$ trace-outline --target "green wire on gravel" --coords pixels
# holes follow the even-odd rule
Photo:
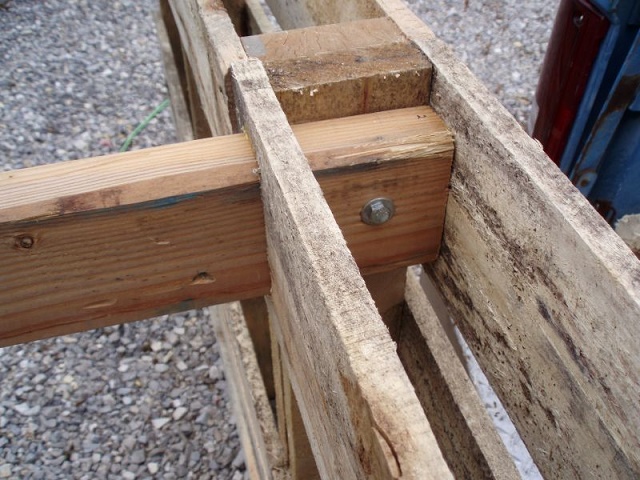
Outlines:
[[[170,104],[169,100],[165,99],[162,103],[155,108],[128,136],[123,144],[118,152],[124,152],[128,150],[134,138],[159,114]]]

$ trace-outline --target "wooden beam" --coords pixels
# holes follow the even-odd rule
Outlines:
[[[193,136],[188,105],[187,88],[187,82],[182,50],[178,31],[170,11],[168,0],[160,0],[160,9],[155,16],[155,25],[163,61],[166,82],[169,93],[177,139],[182,142],[193,140]]]
[[[519,474],[508,451],[500,438],[482,401],[466,372],[425,294],[415,273],[408,270],[405,296],[407,305],[405,309],[398,340],[398,353],[430,422],[443,453],[456,478],[475,479],[520,479]]]
[[[257,59],[232,65],[232,76],[241,119],[256,151],[259,160],[274,304],[279,322],[275,330],[291,369],[291,379],[320,473],[325,478],[391,478],[395,476],[410,478],[451,478],[420,405],[395,352],[395,346],[379,316],[340,231],[278,104],[265,71]]]
[[[230,19],[221,1],[199,0],[169,0],[174,20],[179,31],[186,59],[191,67],[196,87],[202,102],[202,109],[206,117],[211,131],[214,136],[231,134],[234,130],[235,114],[228,81],[228,72],[230,63],[247,58]]]
[[[441,290],[451,312],[513,420],[541,472],[549,478],[637,478],[640,473],[640,359],[636,344],[640,334],[640,263],[586,201],[491,94],[432,32],[398,0],[348,0],[339,7],[318,0],[270,1],[271,9],[290,19],[289,28],[371,18],[365,13],[372,9],[390,17],[433,63],[431,105],[439,112],[456,137],[456,152],[441,257],[427,270]]]
[[[431,65],[421,51],[414,46],[390,19],[381,18],[354,22],[301,29],[242,38],[242,43],[248,55],[258,58],[263,62],[277,97],[290,123],[299,123],[428,104],[430,84]]]
[[[234,406],[239,433],[244,449],[247,468],[251,478],[256,480],[286,478],[287,458],[277,430],[274,416],[261,374],[258,362],[249,333],[239,303],[234,303],[212,307],[210,311],[214,322],[216,337],[220,346],[225,368],[225,375]]]
[[[235,135],[103,157],[0,173],[0,271],[4,287],[0,292],[0,346],[107,325],[223,302],[264,295],[270,289],[259,182],[253,152],[245,136]],[[297,126],[295,130],[319,179],[363,272],[375,272],[403,264],[433,259],[438,251],[452,152],[451,136],[430,109],[425,107]],[[373,228],[360,222],[360,209],[369,199],[383,195],[395,199],[398,214],[387,224]]]

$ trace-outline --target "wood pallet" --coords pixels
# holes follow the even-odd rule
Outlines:
[[[285,32],[275,32],[257,0],[161,0],[157,25],[181,144],[0,174],[0,270],[4,275],[0,300],[0,346],[215,304],[212,310],[251,478],[518,478],[515,469],[432,306],[439,300],[455,319],[546,478],[636,478],[640,473],[640,357],[635,346],[640,335],[640,263],[491,95],[399,0],[353,0],[338,2],[270,0],[268,4]],[[373,227],[361,221],[363,206],[381,196],[394,202],[395,216]]]

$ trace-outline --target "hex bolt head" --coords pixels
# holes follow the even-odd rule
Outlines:
[[[374,226],[383,224],[389,221],[395,215],[395,207],[393,201],[387,198],[375,198],[366,203],[361,212],[361,219],[365,224]]]

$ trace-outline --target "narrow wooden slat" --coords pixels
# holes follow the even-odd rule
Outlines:
[[[398,353],[420,400],[449,465],[457,478],[474,479],[520,479],[512,459],[497,433],[484,406],[427,298],[415,273],[408,271],[405,297],[407,303],[398,341]]]
[[[247,468],[252,479],[259,480],[278,479],[287,472],[285,452],[279,437],[269,399],[263,382],[258,363],[248,329],[243,317],[240,305],[236,303],[217,306],[210,309],[225,368],[225,374],[233,402],[239,432],[244,449]]]
[[[272,355],[272,341],[269,328],[267,307],[263,296],[255,299],[249,299],[241,302],[242,310],[251,338],[260,369],[267,395],[270,400],[275,398],[274,377]]]
[[[235,111],[229,96],[228,71],[230,63],[247,58],[230,19],[221,1],[201,0],[169,0],[175,21],[180,34],[186,58],[192,69],[194,79],[210,129],[214,136],[233,133]]]
[[[320,473],[325,478],[390,478],[401,475],[407,478],[451,478],[429,426],[395,352],[395,346],[378,314],[339,229],[277,102],[261,62],[251,60],[231,66],[235,92],[242,121],[252,141],[259,160],[274,303],[279,323],[275,329],[291,368],[292,382]]]
[[[186,100],[186,79],[184,63],[182,57],[182,48],[176,26],[171,15],[168,0],[161,0],[160,9],[156,16],[156,30],[162,56],[166,83],[168,87],[177,139],[182,142],[193,140],[192,130],[190,125],[189,112]]]
[[[390,19],[373,19],[344,24],[328,25],[243,38],[242,42],[248,55],[258,58],[263,62],[277,97],[290,123],[298,123],[415,106],[428,104],[431,66],[421,51],[414,46]]]
[[[224,0],[224,5],[231,20],[238,36],[243,36],[271,32],[275,30],[275,28],[267,17],[263,8],[259,0]]]
[[[255,158],[247,139],[241,134],[0,174],[0,278],[5,286],[0,292],[0,341],[2,345],[149,317],[168,312],[267,294],[269,283],[264,226]],[[440,236],[452,151],[451,137],[428,107],[296,126],[295,130],[320,181],[363,271],[385,270],[403,263],[428,260],[435,257]],[[360,222],[359,212],[366,201],[382,194],[395,198],[398,214],[387,224],[374,229]],[[422,200],[433,203],[429,209],[419,208]],[[415,171],[426,173],[416,178]]]

